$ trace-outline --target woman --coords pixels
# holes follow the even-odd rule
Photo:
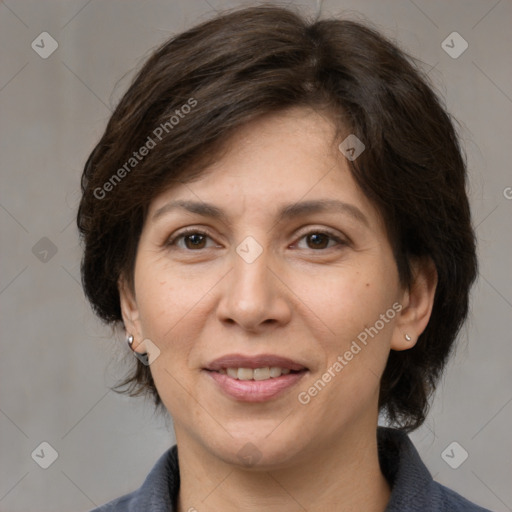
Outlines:
[[[152,55],[120,102],[85,167],[78,221],[85,248],[82,269],[84,289],[97,314],[107,322],[122,325],[136,358],[134,371],[120,386],[133,395],[147,393],[173,417],[177,443],[157,463],[140,489],[97,510],[119,511],[319,510],[338,511],[478,511],[484,510],[433,481],[406,434],[423,423],[430,398],[468,310],[468,294],[476,274],[475,242],[465,188],[465,166],[451,119],[411,59],[375,31],[355,22],[336,20],[309,23],[290,10],[258,6],[223,15],[172,38]],[[396,428],[376,427],[380,413]]]

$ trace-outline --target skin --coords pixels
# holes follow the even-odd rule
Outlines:
[[[401,285],[387,233],[378,211],[357,186],[334,137],[334,128],[327,118],[310,109],[296,108],[254,120],[235,135],[226,153],[195,182],[175,185],[154,198],[142,232],[135,265],[133,290],[120,280],[122,310],[126,329],[135,337],[138,352],[152,352],[154,345],[161,351],[149,367],[161,398],[173,419],[179,454],[181,483],[177,510],[218,511],[295,510],[384,511],[391,492],[378,464],[376,437],[379,383],[390,350],[410,350],[428,323],[437,279],[431,265],[415,263],[413,284],[405,290]],[[213,359],[231,353],[254,355],[266,353],[288,357],[309,368],[298,384],[277,397],[262,403],[240,402],[224,394],[203,369]],[[333,379],[304,406],[298,400],[298,393],[309,389],[366,328],[373,325],[396,302],[403,307]],[[325,210],[279,221],[276,214],[282,206],[316,199],[336,199],[352,205],[364,215],[366,223],[343,211]],[[225,213],[222,220],[176,208],[154,216],[157,211],[173,200],[187,200],[213,204]],[[235,250],[248,235],[254,238],[264,251],[249,264]],[[253,451],[255,463],[248,468],[238,456],[244,447]],[[189,226],[209,236],[172,238]],[[316,234],[328,230],[342,241]]]

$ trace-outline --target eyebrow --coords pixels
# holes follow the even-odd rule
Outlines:
[[[369,221],[362,211],[354,205],[339,200],[331,199],[321,199],[317,200],[311,200],[285,205],[278,211],[277,222],[311,214],[320,213],[338,212],[349,216],[368,227],[369,227]],[[156,220],[160,217],[170,212],[180,209],[206,217],[216,219],[228,224],[228,220],[226,214],[219,208],[212,204],[202,202],[183,200],[175,200],[167,203],[158,209],[152,216],[152,221]]]
[[[217,207],[209,203],[184,200],[175,200],[167,203],[160,208],[153,214],[152,218],[153,222],[163,215],[178,209],[182,209],[195,214],[220,220],[227,223],[227,218],[224,212]]]

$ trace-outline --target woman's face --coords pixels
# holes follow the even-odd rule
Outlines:
[[[134,294],[123,288],[122,303],[126,329],[134,335],[139,352],[150,352],[150,369],[161,399],[173,417],[177,440],[229,463],[281,467],[329,447],[345,434],[376,430],[379,383],[391,347],[400,349],[404,336],[399,313],[409,296],[401,287],[390,243],[378,213],[354,182],[329,122],[314,111],[299,108],[263,118],[238,131],[227,153],[195,182],[177,185],[154,198],[140,238],[134,276]]]

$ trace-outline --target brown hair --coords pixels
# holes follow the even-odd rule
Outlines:
[[[428,402],[468,310],[468,295],[477,271],[475,240],[465,188],[466,169],[452,121],[415,61],[371,27],[354,21],[330,19],[310,22],[294,12],[280,7],[259,6],[226,13],[172,38],[151,55],[116,108],[103,135],[87,160],[82,178],[82,196],[77,220],[84,246],[82,273],[83,288],[96,313],[108,323],[122,322],[118,284],[121,275],[133,286],[133,267],[140,235],[151,199],[174,181],[189,182],[217,157],[237,128],[261,115],[296,106],[307,106],[327,112],[340,133],[354,133],[367,148],[350,166],[357,184],[378,208],[385,222],[402,284],[411,284],[411,263],[414,258],[429,258],[436,266],[438,281],[431,319],[413,349],[391,353],[381,381],[380,406],[391,422],[409,431],[421,425],[428,409]],[[132,395],[148,392],[158,405],[162,405],[148,368],[134,358],[134,371],[120,384]]]

